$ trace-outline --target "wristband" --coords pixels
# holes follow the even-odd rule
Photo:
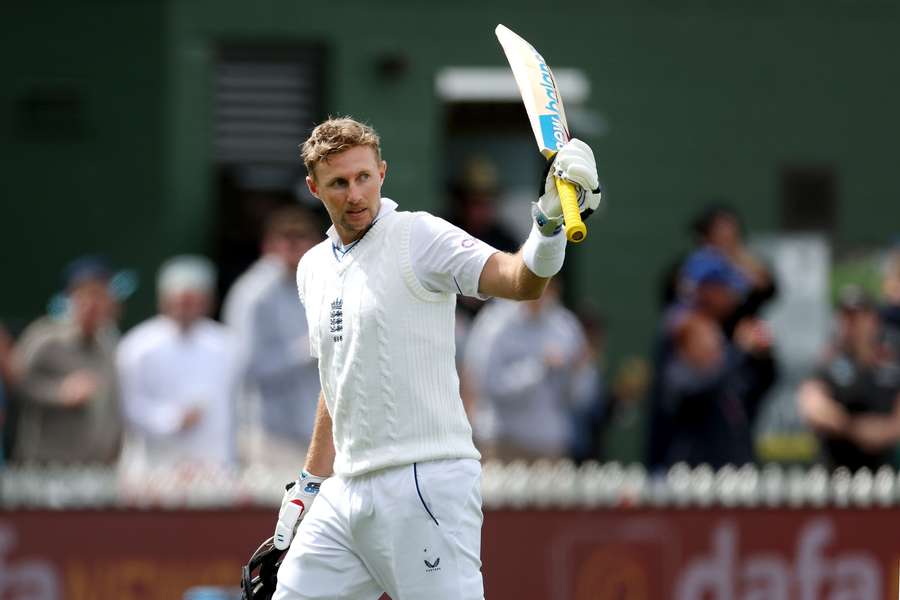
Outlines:
[[[539,277],[548,278],[559,272],[564,262],[566,243],[566,237],[562,231],[558,232],[552,236],[546,236],[541,234],[536,222],[532,228],[530,233],[522,248],[522,253],[524,261],[529,270]]]
[[[305,469],[303,469],[300,475],[299,480],[303,481],[307,481],[316,484],[320,484],[324,482],[327,478],[314,475],[309,472]]]

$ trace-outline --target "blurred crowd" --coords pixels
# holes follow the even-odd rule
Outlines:
[[[311,435],[319,387],[317,364],[310,354],[305,320],[293,277],[301,256],[325,236],[320,217],[294,204],[272,210],[260,235],[259,258],[217,299],[217,270],[207,257],[176,255],[159,266],[156,282],[158,313],[122,334],[119,323],[124,296],[115,290],[116,268],[102,256],[80,256],[62,271],[63,307],[35,320],[15,336],[0,324],[0,407],[5,461],[29,464],[100,463],[135,473],[162,466],[185,470],[255,465],[299,467]],[[554,279],[541,299],[526,303],[460,298],[457,310],[457,359],[462,397],[484,457],[506,461],[564,458],[646,464],[655,473],[681,463],[717,467],[757,462],[754,437],[761,409],[778,376],[774,336],[760,313],[779,293],[773,269],[748,249],[740,215],[726,205],[711,205],[691,223],[692,245],[664,273],[657,335],[648,357],[625,357],[607,374],[605,321],[593,305],[565,306],[565,277]],[[841,289],[832,338],[795,398],[798,415],[820,441],[821,461],[830,468],[891,465],[900,430],[900,252],[892,252],[884,270],[881,301],[856,285]],[[488,177],[454,188],[454,213],[447,218],[502,250],[515,251],[517,235],[498,218],[496,182]]]
[[[65,300],[62,309],[38,319],[25,328],[14,342],[6,330],[0,336],[0,363],[5,403],[4,444],[9,460],[30,464],[106,464],[133,473],[166,466],[182,470],[229,468],[237,465],[290,463],[294,469],[303,462],[319,391],[317,368],[309,353],[305,316],[297,297],[294,276],[300,257],[325,236],[316,216],[295,205],[272,211],[261,235],[260,257],[231,287],[222,304],[221,321],[211,318],[218,306],[216,270],[212,262],[203,256],[185,255],[172,257],[160,266],[156,282],[158,313],[122,334],[119,327],[122,299],[114,293],[115,269],[103,256],[83,256],[71,262],[62,273]]]

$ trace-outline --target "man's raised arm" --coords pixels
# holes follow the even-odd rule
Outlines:
[[[547,170],[538,202],[532,205],[533,226],[530,235],[521,249],[516,254],[496,253],[489,258],[482,271],[479,281],[479,294],[516,300],[532,300],[540,297],[549,279],[561,269],[565,255],[566,239],[563,229],[562,210],[554,176],[572,182],[576,187],[582,219],[586,219],[598,208],[601,197],[594,155],[589,146],[580,140],[571,139],[554,157]]]

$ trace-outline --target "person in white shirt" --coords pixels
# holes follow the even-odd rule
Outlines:
[[[248,423],[239,430],[243,457],[247,463],[268,466],[282,464],[291,469],[302,463],[312,434],[319,391],[318,366],[310,352],[308,329],[303,310],[297,298],[295,273],[300,258],[323,238],[311,214],[298,206],[287,206],[274,211],[266,221],[262,243],[262,256],[236,280],[226,297],[223,308],[223,321],[238,334],[247,366],[241,403],[242,423]]]
[[[160,314],[134,327],[122,340],[118,348],[116,361],[122,389],[122,399],[126,424],[126,448],[123,452],[123,467],[133,474],[148,468],[219,468],[232,466],[235,460],[234,401],[242,371],[237,337],[224,326],[207,317],[212,307],[216,271],[207,259],[196,256],[179,256],[167,261],[161,268],[157,280]]]
[[[481,511],[479,455],[460,399],[454,347],[454,311],[457,294],[522,300],[539,298],[548,280],[562,267],[566,242],[554,179],[548,176],[539,201],[532,206],[535,224],[522,249],[516,254],[501,253],[443,220],[426,213],[399,212],[397,203],[380,196],[387,165],[382,159],[379,138],[372,128],[347,117],[319,123],[301,149],[311,193],[322,201],[332,221],[327,239],[304,255],[297,272],[298,293],[307,313],[311,353],[318,359],[321,387],[316,425],[303,472],[285,493],[275,530],[274,546],[289,549],[278,571],[274,600],[378,598],[384,591],[392,597],[465,600],[484,597],[480,557]],[[573,139],[558,151],[551,173],[577,183],[583,216],[589,215],[600,203],[599,187],[593,153],[585,143]]]
[[[575,418],[599,394],[599,375],[589,356],[586,337],[578,318],[560,303],[558,286],[552,281],[540,299],[528,302],[494,300],[481,310],[475,320],[468,339],[465,368],[476,400],[475,425],[484,445],[483,450],[493,458],[508,461],[515,460],[558,459],[570,455],[575,447]]]

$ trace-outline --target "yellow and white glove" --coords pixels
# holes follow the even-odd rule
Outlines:
[[[596,164],[593,152],[587,144],[580,140],[573,138],[562,147],[548,164],[538,202],[532,205],[532,215],[542,235],[550,237],[559,232],[564,224],[560,198],[556,187],[555,176],[575,184],[582,221],[599,208],[601,201],[601,193]]]
[[[299,524],[311,508],[313,503],[318,495],[321,483],[327,479],[309,474],[304,470],[296,481],[289,483],[286,487],[277,521],[273,540],[276,548],[280,550],[287,549],[290,545]]]

